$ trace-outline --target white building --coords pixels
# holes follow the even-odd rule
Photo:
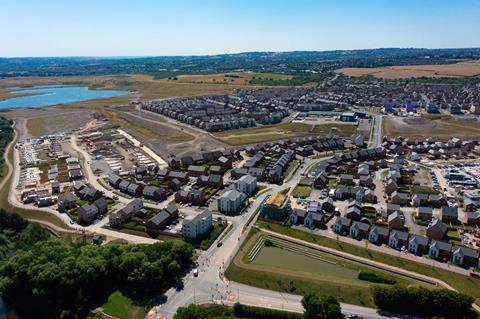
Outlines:
[[[191,219],[185,219],[182,225],[182,233],[184,237],[189,238],[195,238],[206,233],[211,229],[212,225],[212,214],[207,208],[205,211]]]
[[[239,180],[235,182],[235,188],[237,191],[245,194],[248,195],[252,194],[256,190],[257,186],[257,178],[254,177],[248,174],[243,176],[242,176]]]
[[[236,190],[229,190],[219,197],[218,202],[217,200],[218,205],[218,209],[220,212],[231,213],[238,213],[241,207],[246,196],[244,193],[239,192]]]

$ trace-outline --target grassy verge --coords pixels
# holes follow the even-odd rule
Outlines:
[[[121,319],[136,319],[145,318],[147,311],[146,307],[134,304],[134,301],[124,295],[119,291],[114,291],[109,297],[106,303],[103,305],[101,307],[106,315],[115,317]]]
[[[288,236],[317,244],[323,246],[335,249],[347,253],[393,266],[424,275],[440,279],[459,291],[472,295],[476,299],[475,303],[480,304],[479,300],[480,296],[480,279],[470,277],[429,266],[398,257],[393,256],[381,253],[365,248],[341,242],[328,238],[285,227],[277,224],[269,223],[265,221],[258,221],[257,224],[259,227],[268,229]]]

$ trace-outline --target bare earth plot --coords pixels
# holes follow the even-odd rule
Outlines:
[[[332,133],[342,136],[348,136],[352,134],[356,131],[355,125],[345,124],[338,125],[336,124],[311,125],[300,123],[283,123],[281,124],[271,125],[254,128],[249,128],[213,133],[214,136],[231,145],[241,145],[258,143],[311,135],[324,135]]]
[[[383,131],[384,135],[391,136],[418,137],[426,137],[435,136],[441,138],[447,139],[453,136],[464,137],[474,137],[480,135],[480,122],[473,120],[462,120],[446,116],[439,116],[437,117],[402,118],[398,117],[385,117],[383,121]]]
[[[451,64],[433,65],[422,65],[400,66],[383,67],[377,68],[344,68],[336,70],[337,73],[342,73],[349,76],[359,76],[372,75],[378,78],[393,79],[403,78],[434,77],[453,77],[476,76],[480,75],[480,61],[468,61]]]

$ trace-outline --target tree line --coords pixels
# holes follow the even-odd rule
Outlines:
[[[429,289],[422,287],[407,287],[398,285],[392,286],[373,286],[372,291],[375,304],[382,310],[392,312],[423,317],[456,318],[477,318],[471,307],[474,300],[470,295],[446,289]]]
[[[167,241],[150,245],[110,245],[98,246],[91,244],[71,245],[51,236],[43,229],[27,222],[17,215],[1,211],[0,212],[0,234],[6,241],[0,240],[0,246],[5,253],[0,261],[0,293],[9,307],[14,309],[23,318],[83,318],[91,309],[103,304],[113,291],[118,290],[137,301],[146,302],[160,294],[174,283],[189,265],[193,254],[192,245],[179,240]]]
[[[3,157],[5,150],[9,143],[13,140],[14,134],[12,126],[12,121],[7,119],[4,117],[0,116],[0,153],[2,156],[0,156],[0,176],[3,176],[4,157]]]

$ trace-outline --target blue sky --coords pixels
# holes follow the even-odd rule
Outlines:
[[[320,50],[392,47],[420,47],[429,48],[480,47],[480,1],[472,0],[315,0],[256,0],[176,0],[172,1],[150,0],[60,0],[0,0],[0,56],[131,56],[154,55],[188,55],[264,51]]]

